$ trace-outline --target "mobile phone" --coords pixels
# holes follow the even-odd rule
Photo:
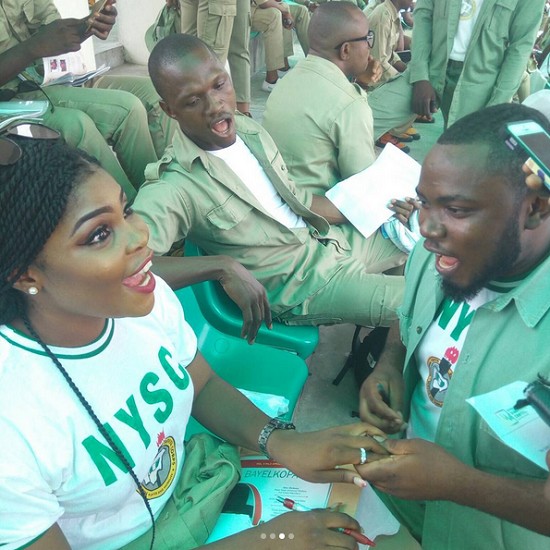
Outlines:
[[[108,0],[98,0],[98,1],[94,3],[91,7],[89,16],[91,16],[101,11],[105,6]]]
[[[530,120],[525,120],[507,124],[507,129],[511,137],[507,140],[507,144],[513,148],[519,145],[531,156],[526,163],[529,168],[542,179],[545,186],[550,190],[550,136],[537,122]]]
[[[99,0],[94,3],[91,7],[89,15],[84,19],[87,21],[87,25],[85,33],[89,32],[92,26],[94,20],[97,14],[102,10],[103,10],[108,0]]]

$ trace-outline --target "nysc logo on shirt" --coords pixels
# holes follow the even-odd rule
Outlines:
[[[443,403],[453,372],[453,366],[457,361],[460,353],[456,347],[449,347],[445,352],[444,357],[440,359],[432,355],[428,360],[428,369],[429,373],[426,382],[427,395],[435,406],[442,407]]]
[[[158,451],[148,472],[141,484],[148,499],[156,498],[163,495],[165,491],[169,488],[176,474],[177,459],[175,443],[173,437],[166,437],[163,431],[157,436],[157,443]]]
[[[117,423],[112,426],[108,421],[102,425],[124,457],[132,469],[136,466],[135,461],[116,429],[129,428],[137,433],[145,450],[153,443],[151,435],[146,428],[143,415],[152,416],[161,426],[168,420],[174,409],[173,391],[184,391],[189,387],[190,377],[186,369],[177,362],[166,348],[161,347],[158,353],[158,361],[168,378],[167,387],[156,372],[150,371],[144,375],[139,386],[139,394],[131,394],[124,405],[113,415]],[[117,481],[117,470],[124,473],[128,471],[120,457],[106,442],[92,434],[83,440],[82,444],[101,475],[106,487]],[[174,440],[162,434],[161,440],[157,439],[158,452],[144,484],[144,489],[149,488],[157,497],[163,485],[174,478],[176,465],[176,454]],[[169,473],[174,469],[174,474]]]

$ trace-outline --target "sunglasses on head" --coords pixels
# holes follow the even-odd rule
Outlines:
[[[0,133],[0,166],[9,166],[14,164],[19,161],[23,153],[22,149],[17,142],[9,138],[9,136],[17,136],[30,139],[38,139],[55,140],[60,138],[60,133],[46,126],[40,124],[23,122],[8,128]]]
[[[375,37],[374,32],[375,31],[369,30],[366,36],[346,40],[342,42],[334,48],[338,51],[343,45],[344,44],[348,42],[358,42],[363,41],[367,42],[367,44],[371,50],[374,46],[374,41]]]

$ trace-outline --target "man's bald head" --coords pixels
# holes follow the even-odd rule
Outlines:
[[[317,55],[328,59],[332,59],[339,54],[335,48],[344,41],[361,36],[360,33],[364,26],[366,18],[364,14],[355,4],[345,1],[334,1],[324,3],[319,6],[312,15],[308,30],[308,36],[311,50]]]
[[[174,34],[160,41],[152,51],[149,61],[149,72],[155,87],[161,98],[159,103],[164,112],[179,123],[180,128],[185,135],[199,147],[207,151],[223,149],[233,144],[237,138],[234,117],[236,106],[235,94],[231,80],[223,65],[209,47],[198,38],[184,34]]]
[[[178,34],[170,35],[158,42],[151,53],[148,63],[148,70],[155,89],[162,99],[166,99],[166,90],[169,83],[166,78],[168,74],[190,69],[193,65],[203,59],[212,57],[218,59],[210,47],[197,37],[187,34]]]

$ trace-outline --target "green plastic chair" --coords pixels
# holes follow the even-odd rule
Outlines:
[[[240,338],[242,326],[242,313],[236,304],[230,299],[217,281],[207,281],[192,286],[195,296],[203,315],[210,325],[223,333]],[[264,344],[280,349],[290,351],[305,359],[313,353],[319,341],[319,328],[312,326],[290,326],[273,320],[273,327],[270,331],[264,324],[259,330],[256,340],[256,344]],[[199,247],[187,239],[185,245],[185,256],[199,256],[204,255]]]
[[[296,354],[257,343],[250,345],[244,339],[225,334],[212,327],[204,317],[198,304],[192,287],[186,287],[175,292],[183,307],[185,317],[197,336],[199,349],[213,369],[219,376],[237,388],[258,392],[280,395],[289,400],[289,411],[282,417],[290,420],[309,373],[305,361]],[[193,420],[188,428],[186,436],[205,430],[199,423]]]

